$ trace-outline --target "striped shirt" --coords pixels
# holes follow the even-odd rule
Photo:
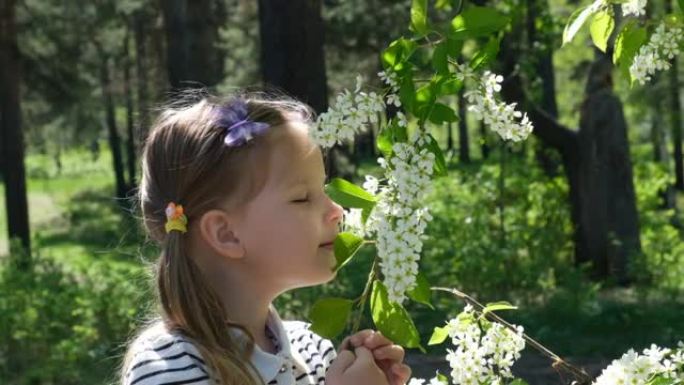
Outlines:
[[[263,351],[257,344],[250,359],[266,384],[272,385],[279,384],[294,385],[325,384],[325,372],[336,355],[333,343],[309,330],[310,324],[299,321],[282,321],[273,306],[271,306],[267,322],[268,335],[274,343],[278,352],[274,354]],[[212,385],[219,383],[211,378],[205,362],[194,345],[180,333],[175,331],[167,331],[161,321],[145,330],[131,345],[133,357],[125,373],[123,385],[168,385],[175,384]],[[241,333],[236,328],[230,332]]]

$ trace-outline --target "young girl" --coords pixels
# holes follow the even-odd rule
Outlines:
[[[309,324],[299,321],[282,321],[271,303],[281,293],[295,288],[325,283],[333,279],[335,260],[332,246],[344,211],[324,193],[325,173],[320,149],[311,142],[308,133],[313,117],[310,107],[286,97],[244,92],[226,100],[208,97],[188,98],[163,112],[154,124],[144,148],[140,198],[145,228],[162,249],[155,273],[161,318],[147,326],[129,346],[122,368],[122,383],[128,385],[187,384],[298,384],[363,385],[404,384],[410,376],[410,368],[403,363],[404,350],[377,332],[365,330],[346,338],[337,353],[329,341],[308,330]]]

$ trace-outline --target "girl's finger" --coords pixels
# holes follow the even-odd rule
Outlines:
[[[350,345],[350,337],[348,336],[349,337],[345,337],[343,341],[341,343],[338,349],[338,354],[341,352],[345,350],[352,350],[352,348]]]
[[[358,347],[364,344],[364,341],[375,333],[376,332],[370,329],[364,329],[348,337],[349,338],[351,343],[354,347]]]
[[[394,343],[379,332],[376,332],[365,339],[363,343],[365,347],[372,350],[382,346],[390,345]]]
[[[405,354],[403,347],[396,345],[386,345],[373,350],[373,355],[376,360],[389,360],[398,363],[402,362],[404,358]]]
[[[409,381],[412,372],[410,366],[403,364],[394,364],[391,368],[394,375],[393,380],[391,385],[405,385]]]

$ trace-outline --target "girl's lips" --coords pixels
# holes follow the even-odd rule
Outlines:
[[[321,244],[320,247],[323,248],[329,249],[332,250],[333,248],[334,243],[333,242],[329,242],[327,243]]]

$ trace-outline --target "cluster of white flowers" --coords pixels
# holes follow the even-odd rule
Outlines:
[[[643,350],[642,354],[638,354],[632,348],[619,359],[613,361],[600,375],[593,384],[596,385],[613,385],[624,384],[645,385],[657,377],[673,380],[666,383],[681,383],[678,381],[684,381],[684,343],[679,342],[679,350],[674,352],[670,349],[666,348],[661,348],[655,345]]]
[[[382,186],[375,177],[367,176],[363,188],[370,193],[378,196],[378,202],[364,225],[362,218],[362,209],[351,209],[346,211],[342,229],[364,237],[375,235],[380,265],[390,300],[402,304],[407,292],[415,286],[423,235],[428,222],[432,218],[422,202],[429,190],[436,156],[426,148],[430,138],[424,133],[416,132],[408,143],[393,143],[393,154],[389,159],[379,158],[378,162],[385,171],[386,185]],[[353,94],[346,90],[338,96],[335,106],[319,117],[316,127],[310,133],[312,140],[322,147],[332,147],[335,143],[350,139],[368,123],[377,123],[379,112],[384,112],[385,106],[382,97],[374,93],[360,92],[362,79],[357,78],[357,86]],[[392,89],[387,100],[393,104],[399,106],[397,74],[380,72],[381,79]],[[399,111],[394,118],[398,126],[407,127],[407,117]]]
[[[669,26],[662,22],[651,36],[649,42],[641,47],[629,69],[631,76],[638,81],[642,85],[651,80],[651,77],[656,71],[669,69],[671,65],[668,60],[670,60],[680,53],[680,45],[684,36],[682,28],[677,26]]]
[[[622,4],[622,12],[624,16],[630,15],[634,15],[636,17],[640,16],[645,15],[646,11],[645,9],[647,4],[647,0],[630,0]]]
[[[389,92],[387,96],[387,105],[394,105],[397,107],[401,107],[401,102],[398,94],[397,94],[400,88],[397,74],[391,71],[386,72],[382,71],[378,73],[378,75],[384,84],[385,83],[389,88]]]
[[[366,232],[364,224],[362,218],[362,209],[354,208],[349,209],[344,211],[342,226],[342,231],[352,233],[362,237],[364,237]]]
[[[376,235],[378,255],[380,259],[380,265],[390,300],[399,303],[403,303],[407,292],[414,287],[418,270],[418,263],[423,244],[422,240],[424,231],[432,217],[423,202],[430,189],[435,157],[426,147],[427,139],[423,133],[416,132],[409,143],[394,143],[393,154],[389,161],[379,157],[378,162],[385,171],[387,185],[380,187],[376,179],[368,176],[364,187],[367,191],[378,195],[378,204],[374,207],[365,227]]]
[[[408,383],[408,385],[424,385],[426,380],[424,379],[416,378],[412,378]],[[430,379],[428,384],[426,385],[446,385],[440,381],[437,377]]]
[[[623,16],[633,15],[637,17],[645,15],[647,2],[649,0],[627,0],[621,4],[621,7]],[[596,0],[588,6],[588,13],[595,13],[602,10],[608,10],[612,5],[609,0]]]
[[[457,64],[457,78],[462,81],[470,80],[477,84],[474,89],[464,94],[469,104],[468,109],[478,120],[482,120],[505,140],[520,141],[526,139],[533,130],[533,126],[527,115],[515,109],[516,103],[508,104],[497,99],[496,95],[501,89],[502,76],[486,71],[481,76],[477,74],[466,64]]]
[[[520,358],[520,353],[525,347],[522,326],[516,326],[516,333],[498,323],[494,323],[482,318],[478,321],[472,306],[467,305],[462,313],[447,322],[446,328],[455,350],[447,349],[447,359],[451,368],[451,382],[455,385],[472,385],[491,384],[500,385],[505,383],[504,379],[513,377],[511,368],[515,361]],[[437,378],[433,378],[429,385],[439,384]],[[425,380],[415,379],[415,385],[421,385]]]
[[[516,333],[498,323],[491,323],[483,319],[478,323],[472,307],[468,305],[460,315],[447,323],[447,329],[456,349],[452,350],[448,349],[447,359],[452,369],[451,375],[453,384],[462,384],[466,385],[486,383],[491,384],[503,383],[503,378],[512,378],[511,368],[515,361],[520,358],[520,352],[525,348],[522,326],[516,326]]]
[[[355,134],[361,131],[365,128],[367,123],[377,123],[379,119],[378,113],[385,113],[385,104],[382,97],[374,92],[365,93],[361,91],[362,79],[359,75],[354,93],[347,90],[338,94],[334,105],[318,117],[315,127],[311,130],[310,135],[313,141],[322,147],[327,148],[331,147],[346,140],[353,140]]]

